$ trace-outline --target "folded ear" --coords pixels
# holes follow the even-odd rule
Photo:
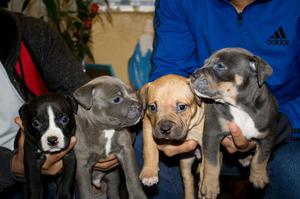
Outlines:
[[[66,98],[72,109],[75,114],[77,113],[78,108],[78,104],[74,97],[69,95],[65,95]]]
[[[140,90],[139,89],[137,94],[138,96],[138,97],[142,103],[143,109],[144,110],[145,110],[147,106],[148,96],[148,90],[151,83],[149,83],[145,84]]]
[[[26,103],[25,103],[20,107],[18,113],[19,111],[19,115],[22,121],[24,127],[25,122],[26,124],[27,116],[26,118],[28,108],[28,104]]]
[[[87,84],[77,89],[73,94],[73,96],[76,100],[84,109],[89,110],[92,106],[92,100],[93,96],[94,84]]]
[[[257,56],[252,56],[250,59],[250,68],[252,71],[257,73],[257,78],[259,86],[263,86],[262,85],[266,80],[272,73],[273,71],[270,65],[265,61],[259,57]]]

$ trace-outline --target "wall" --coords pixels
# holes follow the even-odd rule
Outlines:
[[[150,19],[151,20],[154,18],[152,13],[116,12],[112,14],[113,22],[111,25],[103,15],[102,20],[103,19],[103,24],[99,23],[94,23],[93,27],[92,40],[92,48],[96,63],[105,64],[110,64],[113,66],[116,76],[127,83],[130,83],[128,78],[127,67],[128,60],[132,54],[139,37],[143,32],[145,28],[146,21]]]

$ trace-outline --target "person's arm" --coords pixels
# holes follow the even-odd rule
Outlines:
[[[24,28],[23,33],[24,39],[28,46],[31,54],[36,63],[38,68],[50,91],[55,92],[66,94],[71,94],[77,88],[85,83],[91,79],[83,70],[83,67],[80,62],[73,54],[62,37],[59,32],[52,28],[48,24],[41,20],[29,17],[23,18],[24,24]]]
[[[238,151],[247,151],[253,148],[254,148],[255,144],[254,142],[249,142],[242,133],[240,129],[235,123],[231,122],[229,125],[230,133],[231,131],[231,136],[229,137],[225,137],[222,141],[221,143],[226,149],[229,153],[234,153]],[[188,140],[179,145],[165,145],[167,144],[162,145],[158,145],[158,149],[164,152],[167,156],[171,157],[175,155],[192,151],[194,151],[198,145],[198,143],[194,140]]]
[[[195,43],[192,33],[189,26],[187,17],[185,12],[186,8],[184,8],[180,0],[160,0],[155,2],[155,10],[154,25],[155,33],[154,46],[152,60],[152,65],[153,69],[150,75],[150,82],[164,75],[169,74],[176,74],[187,77],[188,75],[192,73],[195,68],[200,67],[198,62]]]

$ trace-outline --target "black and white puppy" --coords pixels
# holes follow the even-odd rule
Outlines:
[[[76,125],[74,115],[77,110],[77,102],[70,97],[54,93],[48,93],[35,98],[22,106],[19,110],[19,114],[22,120],[25,132],[24,151],[24,165],[27,188],[24,194],[24,198],[39,199],[43,198],[43,189],[41,172],[41,168],[47,156],[51,154],[59,152],[67,148],[69,144],[71,136],[75,135],[75,129]],[[63,157],[63,170],[58,179],[58,185],[57,198],[65,199],[72,198],[73,196],[75,184],[75,177],[76,161],[75,154],[72,149],[70,152]]]
[[[224,48],[211,55],[205,62],[204,66],[191,75],[191,86],[195,94],[200,97],[212,99],[214,103],[207,104],[203,137],[203,178],[200,193],[199,195],[209,199],[216,198],[219,192],[219,182],[218,180],[222,162],[222,154],[219,149],[221,140],[229,133],[228,124],[233,121],[241,128],[242,132],[247,139],[252,139],[256,141],[256,150],[250,165],[250,175],[249,179],[255,187],[262,188],[269,182],[267,172],[267,163],[274,145],[276,125],[279,117],[276,101],[264,83],[268,76],[272,74],[272,69],[265,61],[246,50],[241,48]]]

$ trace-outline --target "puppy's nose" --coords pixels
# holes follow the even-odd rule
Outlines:
[[[165,121],[161,121],[160,124],[159,123],[161,133],[167,135],[171,133],[172,126],[173,126],[172,122],[168,120],[163,120]]]
[[[142,105],[139,103],[134,103],[130,106],[130,110],[135,111],[141,111],[142,109]]]
[[[56,136],[51,136],[47,137],[47,139],[48,145],[53,146],[57,145],[58,141],[58,137]]]
[[[197,86],[200,88],[206,88],[208,86],[208,82],[206,78],[204,76],[200,76],[197,81]]]
[[[198,76],[196,72],[196,71],[190,75],[190,78],[193,83],[197,78]]]
[[[133,103],[129,108],[128,117],[131,118],[135,118],[141,113],[142,109],[142,108],[141,104],[137,103]]]

